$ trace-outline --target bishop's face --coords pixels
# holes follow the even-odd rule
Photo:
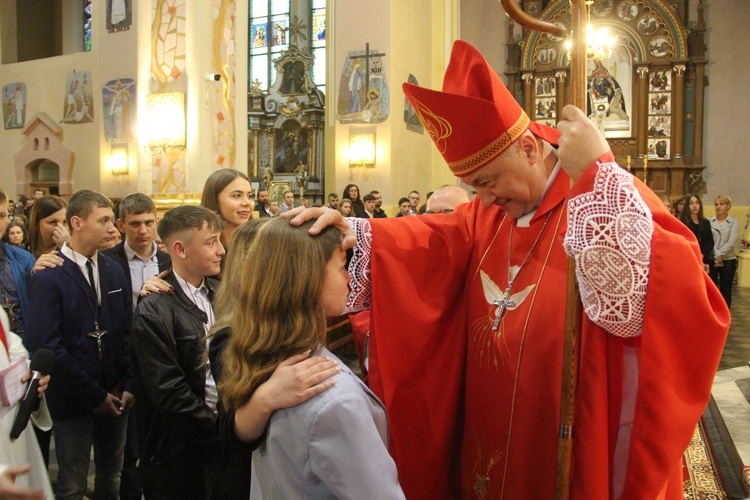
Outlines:
[[[514,144],[511,149],[494,159],[478,171],[459,177],[466,183],[473,187],[485,207],[496,205],[502,208],[512,219],[517,219],[533,210],[541,197],[547,182],[548,174],[538,149],[531,144],[536,144],[536,139],[530,137],[531,141],[524,141],[524,144]]]

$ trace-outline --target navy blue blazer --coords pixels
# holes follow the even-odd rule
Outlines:
[[[55,353],[55,365],[46,395],[49,408],[53,419],[64,420],[82,417],[93,411],[106,397],[107,393],[122,389],[132,391],[132,380],[129,355],[130,327],[132,318],[131,295],[123,269],[108,257],[99,253],[98,262],[101,302],[99,313],[99,328],[109,331],[102,338],[102,360],[98,359],[97,341],[86,335],[94,330],[95,294],[76,264],[61,253],[64,262],[61,267],[41,270],[32,275],[29,282],[29,307],[32,312],[24,341],[31,352],[43,347],[50,349]]]
[[[128,289],[132,291],[132,278],[131,278],[129,265],[124,248],[124,241],[109,249],[103,250],[99,253],[108,256],[121,266],[125,273],[128,285]],[[157,257],[159,273],[169,270],[171,266],[171,258],[168,254],[157,249],[156,256]]]

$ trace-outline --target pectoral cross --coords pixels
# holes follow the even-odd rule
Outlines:
[[[95,330],[87,334],[87,337],[93,338],[97,341],[98,358],[101,362],[102,358],[102,337],[107,334],[108,334],[108,330],[100,330],[98,324],[95,324]]]
[[[495,321],[494,319],[492,330],[495,331],[497,330],[503,313],[506,307],[513,307],[516,305],[514,301],[510,299],[510,285],[504,292],[502,297],[498,300],[492,302],[492,304],[497,306],[495,313]]]

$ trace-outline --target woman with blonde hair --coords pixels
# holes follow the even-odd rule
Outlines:
[[[226,411],[220,400],[217,428],[223,441],[233,443],[241,449],[246,449],[244,453],[233,452],[232,463],[239,463],[241,471],[250,472],[250,453],[260,444],[254,441],[262,435],[272,411],[299,404],[331,387],[334,381],[328,379],[338,372],[338,364],[322,356],[311,357],[308,352],[287,359],[279,365],[269,380],[260,386],[245,404],[237,408]],[[214,309],[216,320],[209,335],[208,357],[214,379],[219,386],[222,380],[222,357],[231,335],[231,324],[241,281],[240,273],[248,255],[248,250],[255,236],[271,218],[251,219],[239,227],[232,238],[231,250],[225,264],[225,277],[217,293]],[[238,477],[226,478],[222,491],[235,498],[248,498],[250,491],[250,473]],[[237,418],[246,426],[239,434],[235,431]]]
[[[737,259],[734,250],[739,238],[739,224],[737,220],[727,214],[732,206],[732,199],[726,195],[719,195],[714,199],[715,216],[709,218],[713,235],[714,249],[713,259],[710,263],[709,273],[714,282],[718,287],[728,307],[731,307],[732,293],[732,285],[737,266]]]
[[[339,204],[338,211],[345,217],[355,217],[353,210],[353,204],[351,200],[347,198],[342,198]]]
[[[314,220],[293,228],[286,219],[270,219],[256,235],[242,267],[240,288],[235,305],[231,336],[224,356],[223,378],[218,390],[227,409],[240,408],[282,364],[286,358],[311,351],[338,361],[326,347],[326,317],[343,314],[348,298],[350,279],[345,267],[347,254],[341,247],[341,237],[334,227],[324,229],[318,236],[309,236],[308,231]],[[335,385],[305,402],[273,413],[260,448],[254,452],[251,498],[405,498],[398,482],[396,467],[387,450],[387,423],[385,409],[375,395],[342,363],[341,372],[334,376]],[[243,425],[238,415],[234,424],[239,428]]]

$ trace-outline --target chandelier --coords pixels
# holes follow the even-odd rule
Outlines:
[[[590,9],[595,0],[586,0],[585,3],[587,7],[586,44],[586,57],[590,60],[602,60],[611,57],[613,48],[615,44],[615,38],[610,35],[607,28],[602,28],[595,31],[591,24],[590,19]],[[569,60],[572,47],[572,40],[568,39],[565,43],[565,46]]]

